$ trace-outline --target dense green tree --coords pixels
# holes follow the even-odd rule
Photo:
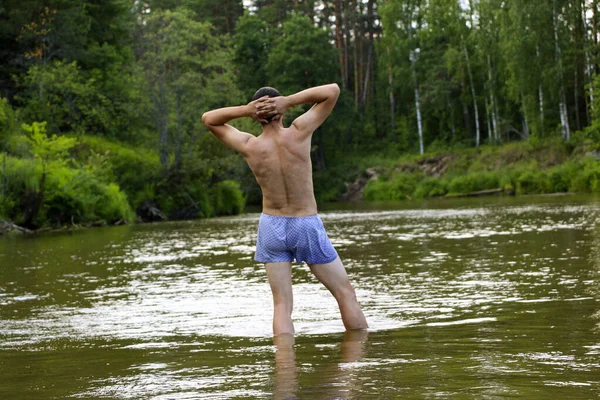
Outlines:
[[[182,156],[186,140],[201,128],[200,117],[202,110],[224,105],[238,97],[231,70],[230,52],[224,45],[223,38],[213,35],[211,24],[193,21],[191,11],[184,9],[175,10],[154,11],[144,20],[141,28],[143,33],[139,43],[139,63],[146,80],[146,86],[151,103],[148,115],[155,121],[154,125],[158,135],[158,146],[161,162],[166,171],[173,165],[177,169],[181,166]]]
[[[334,49],[330,46],[327,32],[315,27],[311,20],[305,16],[293,16],[284,23],[280,34],[270,50],[266,66],[268,79],[272,86],[276,87],[286,93],[292,93],[316,85],[335,81],[337,72]]]
[[[268,85],[267,73],[266,66],[271,46],[272,39],[275,34],[265,21],[255,15],[245,14],[238,22],[233,40],[234,46],[234,54],[233,61],[236,68],[236,79],[239,86],[242,90],[247,90],[256,89]]]

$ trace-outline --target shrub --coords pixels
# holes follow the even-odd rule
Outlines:
[[[41,226],[46,224],[59,225],[67,223],[83,223],[104,220],[110,223],[123,219],[128,222],[133,222],[135,216],[128,203],[126,196],[115,183],[103,183],[86,169],[75,169],[58,162],[48,162],[41,207],[34,221],[34,225]],[[37,160],[8,157],[6,173],[7,193],[4,199],[0,204],[2,215],[18,223],[22,221],[24,199],[41,190],[41,165]]]
[[[380,178],[379,180],[369,181],[364,190],[364,198],[367,200],[379,201],[411,199],[417,186],[418,180],[423,177],[419,174],[413,174],[401,173],[394,176],[391,180],[385,181]]]
[[[245,199],[238,183],[231,180],[227,180],[216,183],[211,189],[211,201],[216,215],[235,215],[241,213],[245,205]]]
[[[571,182],[570,190],[578,192],[587,192],[600,193],[600,162],[594,158],[588,157],[580,166],[577,173],[573,178]]]
[[[448,184],[448,193],[458,194],[467,193],[484,190],[499,188],[500,186],[500,177],[498,173],[494,171],[495,172],[480,172],[470,173],[453,177]]]
[[[177,184],[175,179],[168,181],[164,181],[155,188],[155,197],[147,197],[155,200],[160,210],[170,219],[189,219],[201,217],[209,217],[214,215],[214,209],[211,203],[208,187],[200,180],[181,184]]]
[[[418,183],[413,195],[416,198],[432,197],[443,196],[447,193],[447,184],[446,180],[439,178],[432,177],[428,177],[423,179]]]
[[[97,137],[81,136],[75,150],[76,157],[83,161],[88,162],[99,155],[106,157],[110,170],[109,179],[114,180],[127,195],[133,208],[146,199],[152,182],[156,183],[161,177],[162,168],[157,154],[150,150],[142,148],[133,148]]]
[[[517,194],[535,194],[552,193],[552,183],[548,174],[548,173],[541,171],[526,171],[521,174],[517,179]]]

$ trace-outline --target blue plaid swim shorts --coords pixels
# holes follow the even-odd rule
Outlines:
[[[301,264],[303,261],[309,264],[327,264],[337,259],[337,253],[327,235],[321,219],[316,215],[298,217],[284,216],[275,216],[262,213],[259,222],[255,261],[264,263],[283,262],[291,262],[295,259],[297,264]]]

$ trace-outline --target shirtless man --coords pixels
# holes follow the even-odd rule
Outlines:
[[[354,290],[348,278],[345,268],[328,238],[322,223],[317,214],[317,205],[314,197],[310,154],[312,134],[327,118],[335,106],[340,90],[336,83],[307,89],[289,96],[281,96],[277,90],[266,86],[258,90],[249,104],[223,108],[203,113],[202,121],[220,141],[243,155],[255,176],[263,194],[263,212],[260,218],[255,261],[265,262],[267,275],[274,299],[274,314],[273,327],[274,335],[293,334],[294,329],[291,317],[293,303],[291,265],[294,260],[299,264],[305,261],[319,281],[332,293],[338,303],[345,329],[366,329],[368,325],[357,301]],[[262,124],[262,133],[256,137],[227,124],[231,120],[248,116]],[[313,104],[311,109],[294,120],[290,127],[283,128],[282,118],[288,108],[302,104]]]

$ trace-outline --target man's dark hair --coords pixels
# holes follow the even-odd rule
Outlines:
[[[252,98],[252,101],[256,100],[264,96],[275,97],[281,96],[281,95],[275,88],[269,87],[263,87],[259,89],[258,89]]]
[[[281,95],[277,89],[270,87],[262,87],[253,95],[252,100],[253,101],[265,96],[273,97],[277,97],[281,96]],[[275,116],[276,115],[273,116],[265,119],[270,123],[272,121]]]

